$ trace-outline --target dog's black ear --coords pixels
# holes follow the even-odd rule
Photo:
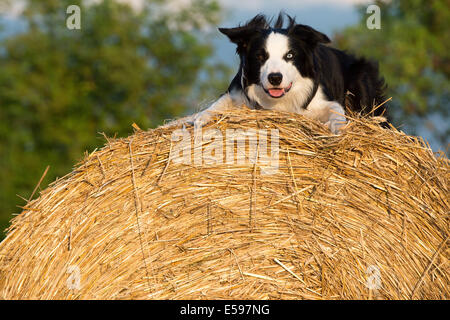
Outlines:
[[[296,36],[307,43],[314,45],[316,45],[319,43],[329,43],[331,42],[329,38],[324,34],[310,27],[305,25],[298,24],[294,26],[289,31],[289,33],[294,35]]]
[[[229,38],[231,42],[232,42],[238,45],[237,51],[240,52],[247,47],[247,45],[251,37],[257,32],[255,28],[246,26],[242,26],[244,27],[228,28],[219,28],[218,30]]]

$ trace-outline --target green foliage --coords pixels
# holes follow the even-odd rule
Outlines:
[[[216,76],[210,70],[219,70],[223,80],[229,71],[223,65],[213,69],[209,58],[213,53],[207,28],[217,24],[219,8],[216,2],[207,0],[193,1],[192,6],[172,12],[166,1],[148,0],[143,11],[134,11],[127,5],[109,0],[87,6],[77,0],[29,0],[25,11],[21,18],[27,22],[28,28],[25,32],[0,41],[0,227],[6,227],[12,213],[20,211],[15,205],[25,205],[15,194],[28,198],[47,165],[52,166],[41,187],[58,177],[65,175],[86,150],[90,151],[105,144],[97,132],[104,132],[109,136],[125,136],[132,132],[131,124],[135,122],[142,128],[154,127],[169,119],[193,109],[205,96],[226,88],[225,84],[213,78],[207,81],[218,86],[205,91],[193,90],[197,87],[203,87],[201,73],[207,73],[211,77]],[[66,8],[74,3],[81,7],[81,30],[70,30],[66,28]]]
[[[350,27],[335,35],[337,46],[375,59],[380,62],[380,69],[385,78],[389,88],[389,96],[393,97],[390,110],[395,123],[400,124],[409,124],[409,130],[414,133],[413,127],[416,120],[422,121],[431,114],[438,114],[446,129],[442,132],[434,131],[435,137],[439,139],[443,145],[448,144],[450,133],[449,119],[450,103],[450,6],[448,0],[394,0],[390,1],[375,1],[381,9],[381,30],[369,30],[366,26],[366,19],[370,16],[366,12],[366,6],[360,6],[360,12],[361,20],[359,24]]]

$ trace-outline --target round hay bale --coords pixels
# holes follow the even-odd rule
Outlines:
[[[423,141],[398,131],[380,128],[374,119],[354,118],[341,136],[333,136],[319,123],[294,114],[266,111],[241,110],[229,113],[202,130],[216,128],[214,138],[203,137],[202,143],[185,144],[181,150],[174,138],[179,125],[174,124],[147,131],[138,130],[128,138],[109,140],[105,147],[88,155],[71,173],[53,183],[25,207],[22,213],[14,218],[6,238],[0,245],[0,298],[9,299],[449,299],[448,237],[449,233],[449,160],[443,156],[436,157]],[[250,143],[243,149],[247,154],[242,162],[220,163],[220,149],[215,148],[223,143],[236,153],[240,145],[227,135],[227,129],[241,129],[237,139],[248,139],[256,132],[260,142],[267,138],[271,156],[278,160],[267,171],[267,164],[253,158]],[[174,155],[177,148],[194,157],[198,150],[210,156],[202,158],[207,164],[179,162]],[[191,126],[181,132],[193,140],[198,139]],[[259,142],[256,153],[259,157],[265,146]],[[278,142],[278,150],[271,149]]]

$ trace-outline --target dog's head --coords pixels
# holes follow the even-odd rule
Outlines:
[[[297,24],[294,19],[286,15],[288,19],[288,26],[284,28],[284,15],[280,13],[277,19],[273,24],[262,15],[258,15],[244,25],[234,28],[219,28],[219,31],[228,36],[231,42],[235,43],[241,60],[240,65],[242,76],[241,83],[249,98],[255,101],[264,108],[271,108],[276,104],[298,99],[298,95],[304,95],[311,90],[311,79],[314,79],[314,62],[313,57],[314,51],[318,44],[331,42],[327,36],[306,25]]]

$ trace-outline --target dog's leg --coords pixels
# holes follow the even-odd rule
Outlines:
[[[340,129],[344,126],[345,126],[347,122],[346,121],[344,108],[338,103],[334,102],[330,105],[329,109],[328,120],[325,124],[330,130],[333,134],[339,134]]]
[[[211,121],[214,116],[218,113],[223,112],[233,107],[233,101],[229,93],[223,95],[216,101],[205,110],[198,113],[194,115],[191,119],[190,123],[193,123],[195,127],[200,127],[206,124]]]

